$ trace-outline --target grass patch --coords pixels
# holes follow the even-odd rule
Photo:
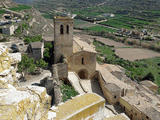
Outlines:
[[[27,23],[21,23],[23,24],[19,25],[15,32],[15,35],[18,36],[22,34],[24,30],[28,30],[29,28],[29,24]]]
[[[62,97],[63,101],[64,102],[68,100],[69,98],[70,100],[72,96],[73,97],[77,95],[78,95],[78,91],[77,93],[72,86],[68,85],[63,83],[61,87],[61,91],[63,95]]]
[[[1,9],[0,12],[0,14],[4,14],[5,12],[6,11]]]
[[[77,10],[76,8],[73,12],[73,13],[78,15],[79,16],[87,17],[94,18],[100,18],[100,16],[100,15],[105,13],[109,13],[113,10],[109,7],[107,6],[98,6],[100,7],[96,6],[92,6],[94,7],[85,8]],[[101,17],[101,18],[105,18],[106,17]]]
[[[51,14],[45,13],[41,15],[43,16],[43,17],[47,19],[53,19],[53,15]]]
[[[148,59],[136,61],[132,62],[127,60],[125,60],[116,56],[114,50],[112,50],[112,48],[105,45],[99,42],[95,41],[94,42],[95,47],[96,45],[96,49],[100,54],[100,55],[105,57],[105,61],[104,62],[110,64],[114,64],[119,65],[125,68],[126,69],[126,73],[128,77],[135,81],[139,82],[143,80],[150,80],[157,84],[160,88],[160,57]],[[100,63],[101,62],[103,61],[99,61],[101,59],[97,59]],[[160,89],[159,92],[160,94]]]
[[[31,9],[33,7],[26,5],[19,5],[16,7],[9,8],[10,10],[15,11],[23,11],[21,10]]]

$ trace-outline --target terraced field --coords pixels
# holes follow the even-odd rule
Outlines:
[[[138,18],[135,18],[127,16],[118,15],[113,18],[108,19],[106,22],[99,23],[101,24],[117,28],[124,28],[128,29],[139,28],[139,29],[145,27],[143,26],[149,25],[150,22],[149,21]]]

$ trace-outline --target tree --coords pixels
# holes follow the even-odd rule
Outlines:
[[[36,66],[42,68],[46,68],[48,65],[49,64],[42,59],[38,60],[40,61],[36,61]]]
[[[34,63],[34,59],[33,58],[29,58],[27,55],[23,55],[22,58],[21,62],[18,64],[18,71],[20,72],[24,72],[24,74],[29,73],[31,73],[35,71],[36,67],[36,65]]]
[[[50,64],[52,64],[53,60],[52,61],[53,57],[53,47],[52,43],[46,43],[45,45],[44,56],[44,60]]]
[[[32,42],[42,41],[40,40],[42,40],[42,36],[41,35],[37,35],[35,36],[26,36],[24,40],[24,42],[28,44]]]

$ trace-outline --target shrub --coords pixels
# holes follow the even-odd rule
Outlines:
[[[61,87],[61,91],[63,95],[62,98],[64,103],[66,101],[69,99],[71,99],[71,97],[73,97],[77,95],[78,95],[78,91],[77,93],[72,86],[64,84],[63,83]]]
[[[36,61],[36,66],[42,68],[46,68],[48,65],[49,64],[42,59],[38,60],[40,61]]]
[[[22,58],[21,62],[18,64],[18,72],[20,72],[31,73],[35,71],[36,67],[36,65],[34,63],[34,59],[33,58],[29,58],[27,55],[23,55]]]
[[[41,35],[37,35],[35,36],[26,36],[24,40],[24,42],[28,44],[32,42],[42,41],[40,40],[42,40],[42,36]]]
[[[53,47],[52,43],[46,43],[45,45],[44,56],[44,60],[50,64],[54,63],[53,62]]]

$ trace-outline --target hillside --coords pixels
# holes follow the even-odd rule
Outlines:
[[[115,11],[120,10],[126,10],[130,11],[135,10],[159,10],[160,8],[159,3],[160,5],[160,0],[147,0],[143,1],[137,0],[84,0],[51,0],[34,0],[35,6],[37,6],[39,8],[44,7],[44,10],[40,9],[42,11],[48,10],[59,9],[59,7],[69,10],[84,8],[92,7],[98,5],[96,6],[101,6],[110,7],[112,10],[114,7]],[[25,1],[27,0],[23,0]]]
[[[15,5],[16,4],[11,1],[13,0],[0,0],[0,8],[2,7],[6,7],[4,6],[9,7],[10,7]]]
[[[79,19],[88,20],[88,19],[92,21],[96,19],[97,20],[101,20],[108,19],[107,15],[111,13],[115,14],[115,16],[114,20],[109,21],[109,23],[104,22],[103,25],[108,25],[114,27],[115,27],[122,28],[130,29],[135,28],[135,27],[139,29],[144,28],[144,26],[149,25],[149,27],[154,28],[155,28],[157,32],[159,29],[160,8],[160,0],[147,0],[143,1],[137,0],[84,0],[44,0],[34,0],[33,3],[36,8],[41,12],[43,13],[46,18],[52,18],[53,14],[64,14],[68,13],[77,14]],[[119,23],[119,22],[123,22],[124,23]]]

